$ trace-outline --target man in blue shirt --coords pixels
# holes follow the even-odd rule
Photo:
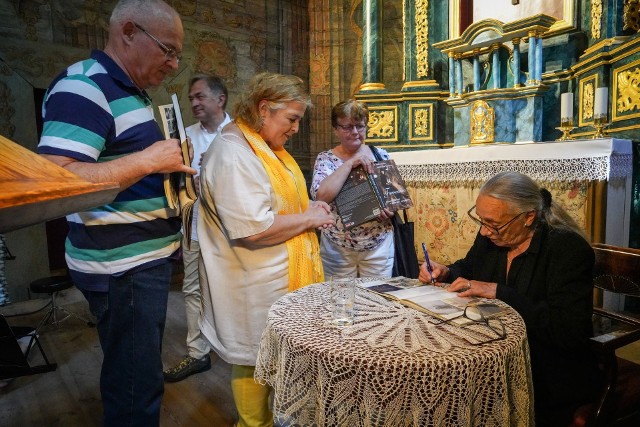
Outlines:
[[[145,89],[161,84],[165,77],[178,68],[184,35],[181,20],[176,11],[162,0],[120,0],[113,10],[109,25],[109,39],[104,51],[92,51],[91,58],[72,65],[57,77],[48,89],[43,106],[44,126],[38,152],[48,159],[91,182],[118,182],[121,191],[111,204],[68,216],[69,232],[66,243],[66,259],[74,284],[83,292],[97,321],[97,328],[104,357],[100,381],[105,426],[158,426],[163,387],[161,347],[173,261],[180,246],[180,221],[176,211],[169,208],[163,187],[163,174],[178,171],[194,174],[195,170],[183,164],[178,140],[165,140],[153,116],[153,107]]]

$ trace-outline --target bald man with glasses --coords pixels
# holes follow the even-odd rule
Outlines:
[[[83,293],[97,319],[97,329],[104,356],[100,381],[105,426],[158,426],[164,387],[161,356],[161,348],[172,269],[180,246],[180,221],[177,211],[169,208],[163,187],[163,174],[177,171],[194,174],[195,170],[183,164],[179,143],[176,139],[166,140],[154,119],[152,102],[145,90],[161,84],[168,75],[177,70],[183,45],[183,27],[178,13],[162,0],[121,0],[116,5],[109,21],[109,38],[104,51],[94,51],[89,59],[71,65],[56,78],[48,89],[43,106],[44,125],[38,152],[51,161],[91,182],[118,182],[121,190],[111,204],[67,216],[70,231],[66,243],[66,259],[73,282]]]

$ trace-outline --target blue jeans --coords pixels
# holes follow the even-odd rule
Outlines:
[[[161,347],[165,323],[169,288],[173,266],[170,262],[118,277],[110,277],[109,292],[83,291],[91,311],[97,318],[97,329],[104,357],[101,373],[100,385],[104,414],[104,426],[137,426],[146,427],[159,425],[160,408],[164,389],[161,355]]]

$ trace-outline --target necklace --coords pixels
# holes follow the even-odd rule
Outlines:
[[[510,265],[514,258],[523,253],[528,249],[530,241],[530,239],[527,239],[527,240],[520,244],[518,246],[511,250],[507,252],[507,265]]]

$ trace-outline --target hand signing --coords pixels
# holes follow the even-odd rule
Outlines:
[[[431,264],[433,271],[431,276],[427,269],[426,262],[420,266],[419,280],[424,283],[430,283],[432,275],[437,282],[444,282],[448,278],[449,274],[449,270],[446,266],[431,260]]]

